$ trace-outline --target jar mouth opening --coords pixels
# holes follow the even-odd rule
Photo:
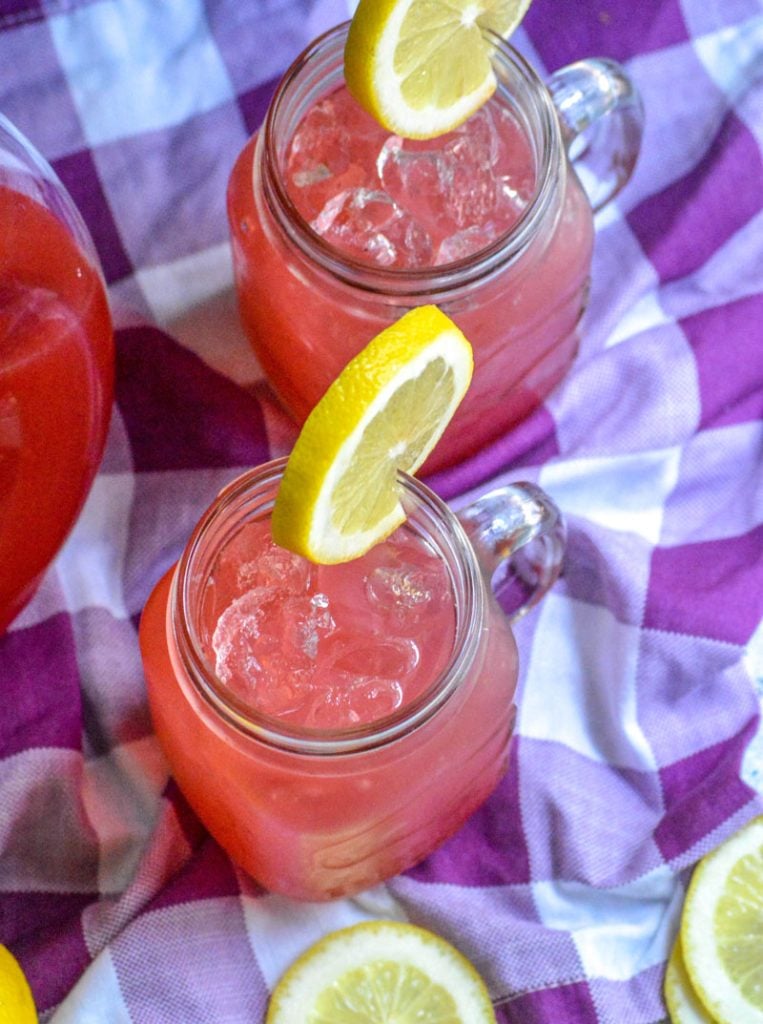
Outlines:
[[[264,176],[274,199],[274,214],[292,241],[318,264],[338,278],[370,291],[399,291],[409,295],[458,287],[517,260],[536,233],[554,199],[559,169],[564,153],[556,111],[548,92],[527,60],[504,39],[489,30],[482,31],[492,46],[494,68],[498,82],[497,92],[511,95],[506,83],[511,76],[523,91],[522,111],[525,116],[525,126],[536,157],[536,178],[532,197],[515,223],[488,245],[461,259],[438,265],[409,268],[388,268],[360,260],[325,241],[304,218],[289,195],[282,178],[279,148],[281,131],[306,69],[315,64],[323,71],[334,69],[337,84],[341,79],[343,49],[349,22],[345,22],[321,35],[301,53],[287,70],[277,88],[263,124]],[[325,94],[328,75],[320,78]]]
[[[237,731],[266,745],[312,756],[358,752],[387,744],[427,721],[454,693],[476,654],[484,612],[484,599],[479,566],[462,526],[447,506],[421,482],[402,473],[399,477],[404,502],[422,532],[447,562],[456,604],[455,634],[450,655],[443,669],[418,697],[386,716],[364,724],[340,729],[321,729],[295,725],[256,710],[236,697],[219,677],[205,652],[199,627],[200,598],[216,556],[244,523],[268,517],[287,460],[282,457],[243,474],[224,488],[199,521],[178,564],[170,593],[170,619],[177,651],[194,689],[223,720]]]

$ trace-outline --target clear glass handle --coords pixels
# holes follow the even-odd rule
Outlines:
[[[544,491],[532,483],[519,482],[490,491],[459,512],[458,516],[474,548],[484,573],[501,605],[511,621],[517,619],[537,603],[554,583],[561,569],[565,546],[565,527],[560,511]]]
[[[594,58],[575,62],[555,72],[548,81],[547,85],[559,117],[564,141],[571,161],[587,193],[594,211],[598,211],[618,193],[630,178],[640,150],[644,118],[643,105],[639,92],[623,67],[615,61],[603,58]]]

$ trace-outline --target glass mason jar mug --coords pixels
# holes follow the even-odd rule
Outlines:
[[[244,475],[224,489],[199,522],[178,563],[156,586],[141,617],[140,641],[154,726],[179,786],[204,824],[238,864],[268,889],[299,899],[324,900],[357,892],[412,866],[453,833],[491,792],[505,771],[515,712],[518,655],[508,619],[492,594],[489,580],[516,581],[522,590],[513,617],[541,598],[558,574],[564,546],[563,524],[553,503],[533,484],[518,484],[497,489],[455,516],[426,486],[411,477],[400,477],[407,520],[392,537],[355,562],[318,568],[275,547],[269,537],[269,519],[285,461],[278,459]],[[302,573],[320,574],[310,601],[319,608],[321,625],[305,631],[282,611],[308,602],[291,584]],[[300,698],[298,678],[310,658],[317,676],[324,660],[330,674]],[[247,610],[241,634],[219,641],[231,611]],[[283,668],[282,656],[297,633],[304,651]],[[250,685],[267,658],[263,695],[254,700]],[[234,653],[236,679],[220,661],[220,650]],[[342,702],[355,692],[360,696],[350,711]],[[267,583],[260,572],[276,553]],[[392,665],[403,686],[384,677]],[[308,701],[296,715],[291,704]],[[268,640],[268,615],[276,623]],[[400,700],[387,701],[396,686]]]
[[[98,258],[82,218],[54,171],[7,119],[0,115],[0,567],[0,634],[33,595],[41,577],[62,544],[83,505],[100,461],[109,423],[113,392],[114,350],[110,313]]]
[[[236,283],[243,325],[264,371],[287,412],[300,424],[345,363],[378,332],[413,306],[434,302],[456,322],[475,348],[475,374],[470,390],[426,467],[429,471],[459,460],[501,435],[538,405],[566,373],[578,348],[577,330],[587,299],[593,237],[592,211],[605,204],[629,178],[640,146],[642,117],[639,97],[620,66],[608,60],[581,61],[554,74],[546,87],[526,61],[504,41],[494,37],[493,65],[499,86],[485,109],[498,127],[490,146],[504,145],[506,186],[518,203],[515,220],[492,241],[468,255],[436,265],[382,266],[338,246],[333,236],[321,237],[316,228],[336,199],[332,198],[317,219],[306,220],[300,208],[301,180],[289,167],[291,144],[308,111],[342,91],[343,49],[348,27],[342,25],[315,41],[291,66],[277,90],[260,131],[242,151],[229,178],[228,207]],[[358,176],[365,114],[345,104],[341,110],[354,118],[331,144],[348,147],[335,188],[343,189]],[[425,166],[409,201],[422,203],[424,190],[438,190]],[[329,175],[318,187],[334,187],[332,172],[320,162],[307,177]],[[460,201],[469,184],[461,178],[446,191]],[[468,123],[464,127],[467,150],[478,146]],[[438,157],[415,144],[425,161]],[[570,159],[589,189],[584,192]],[[310,145],[302,135],[299,148]]]

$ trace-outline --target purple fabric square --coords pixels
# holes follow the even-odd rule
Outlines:
[[[554,70],[572,61],[587,57],[606,56],[623,62],[636,54],[663,49],[686,40],[688,35],[679,0],[641,0],[637,5],[623,0],[603,0],[598,4],[581,6],[577,0],[558,0],[554,6],[554,29],[549,29],[549,11],[542,5],[531,5],[523,24],[548,70]]]
[[[268,79],[277,78],[308,44],[312,40],[331,27],[346,19],[349,13],[345,0],[293,0],[289,3],[242,4],[237,0],[220,0],[205,4],[209,25],[234,87],[239,94],[248,92]],[[242,36],[253,41],[253,45],[241,45]],[[252,60],[252,54],[256,49],[257,59]]]
[[[512,1000],[503,1006],[504,1018],[510,1024],[600,1024],[588,983],[581,982],[556,988],[529,992]]]
[[[186,800],[174,779],[170,777],[164,792],[163,796],[171,805],[177,821],[191,849],[196,850],[206,841],[208,834]]]
[[[242,907],[239,898],[226,897],[166,908],[145,914],[134,921],[117,937],[110,949],[122,994],[134,1024],[174,1024],[199,1021],[262,1021],[269,992],[260,972],[247,934]]]
[[[42,1013],[62,1001],[90,963],[91,958],[84,939],[79,912],[74,911],[72,915],[58,922],[50,928],[31,932],[27,938],[21,941],[13,951],[17,957],[30,985],[38,1012]],[[63,907],[72,898],[64,896]],[[69,908],[74,909],[70,901]]]
[[[703,160],[689,173],[663,190],[645,200],[629,214],[628,221],[644,250],[664,282],[688,275],[703,265],[738,230],[760,211],[762,204],[760,190],[750,186],[751,182],[763,180],[763,162],[759,145],[748,128],[732,110],[727,115]]]
[[[39,0],[4,0],[2,10],[0,14],[0,27],[15,27],[26,22],[41,19],[44,15],[42,4]]]
[[[228,239],[225,199],[228,177],[237,156],[247,139],[237,106],[232,101],[170,128],[126,138],[100,146],[93,154],[100,180],[114,214],[124,246],[133,265],[140,269],[185,257]]]
[[[208,837],[195,852],[191,859],[150,905],[150,911],[194,901],[229,896],[238,896],[239,888],[234,870],[228,857],[214,840]]]
[[[644,619],[645,626],[657,629],[713,638],[740,645],[747,643],[763,617],[763,588],[761,584],[761,565],[763,558],[763,525],[739,536],[673,547],[656,547],[652,555],[651,574]]]
[[[712,307],[680,322],[694,353],[698,372],[702,407],[701,428],[726,426],[737,423],[755,421],[763,418],[763,361],[760,350],[760,343],[763,336],[763,295],[754,295],[729,304]]]
[[[100,182],[97,168],[90,150],[82,150],[68,156],[62,157],[54,162],[54,167],[86,221],[100,258],[106,280],[110,283],[128,275],[132,272],[132,266],[122,244],[119,232]]]
[[[3,70],[4,91],[0,110],[32,143],[49,162],[62,154],[81,149],[85,143],[84,134],[55,50],[48,26],[38,21],[42,2],[17,3],[5,1],[0,7],[0,66]],[[1,31],[5,20],[14,26],[12,31]],[[24,18],[22,10],[12,10],[17,6],[25,8],[28,16]]]
[[[250,135],[257,131],[264,120],[266,113],[279,79],[272,79],[239,95],[237,100],[247,131]]]
[[[519,774],[522,786],[522,821],[527,837],[533,881],[564,879],[597,886],[612,886],[626,883],[659,866],[663,860],[651,837],[662,811],[662,800],[658,781],[652,773],[642,773],[595,762],[560,744],[521,737]],[[629,823],[628,836],[622,834],[623,820]],[[608,814],[607,808],[618,807],[617,816]]]
[[[645,629],[640,639],[637,672],[637,689],[639,697],[639,719],[658,765],[669,766],[726,738],[736,736],[757,712],[757,700],[738,647],[723,642]],[[702,708],[702,714],[695,713],[697,708]]]
[[[197,357],[155,327],[139,327],[117,331],[117,401],[130,438],[135,470],[144,471],[230,466],[250,467],[268,459],[268,449],[263,419],[258,403],[234,383],[212,370]]]
[[[81,706],[79,671],[75,653],[71,619],[65,614],[61,614],[38,625],[9,632],[0,638],[1,689],[3,696],[3,713],[0,717],[0,758],[5,758],[31,747],[49,747],[81,750]]]
[[[607,529],[589,521],[583,521],[571,516],[567,520],[567,544],[562,577],[558,585],[560,591],[575,599],[609,608],[620,622],[634,625],[640,625],[648,581],[651,547],[648,542],[634,533]]]
[[[746,747],[757,729],[758,719],[756,715],[730,740],[713,745],[661,770],[660,775],[665,801],[665,814],[655,833],[655,839],[667,861],[679,857],[752,800],[754,793],[739,779],[739,766]]]
[[[555,423],[552,416],[545,407],[541,406],[525,420],[517,425],[496,441],[486,446],[472,458],[463,463],[424,477],[426,481],[439,495],[448,500],[509,469],[541,465],[559,454]]]
[[[68,927],[70,922],[79,922],[79,916],[83,909],[93,901],[93,895],[64,893],[60,894],[25,892],[21,893],[15,892],[5,892],[0,895],[0,943],[12,947],[24,942],[27,937],[38,933],[45,937],[47,941],[54,941],[56,933],[59,929]]]
[[[454,836],[419,865],[407,872],[408,876],[419,881],[481,886],[526,883],[531,880],[528,853],[523,833],[520,809],[517,743],[516,738],[510,749],[509,770],[492,796],[474,813]]]

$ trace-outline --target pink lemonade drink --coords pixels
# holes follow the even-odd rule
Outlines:
[[[482,578],[474,551],[457,519],[420,483],[403,477],[408,520],[389,538],[355,561],[333,566],[317,566],[276,546],[270,537],[270,513],[284,462],[275,462],[245,475],[225,489],[202,519],[177,566],[154,590],[142,616],[140,640],[155,727],[176,779],[195,812],[235,861],[267,888],[298,899],[323,900],[356,892],[413,865],[454,832],[491,792],[505,771],[514,715],[518,652],[508,623]]]
[[[33,157],[26,162],[25,142],[0,119],[0,567],[0,633],[30,599],[43,573],[67,536],[85,500],[103,451],[112,402],[114,354],[112,328],[103,280],[93,253],[85,250],[84,227],[59,182],[43,179]],[[58,216],[44,201],[54,195]]]
[[[263,127],[241,152],[229,179],[228,208],[241,320],[265,373],[287,411],[300,424],[342,368],[372,336],[414,306],[433,302],[454,320],[474,346],[475,372],[470,390],[425,468],[432,470],[465,457],[496,438],[534,409],[567,372],[578,347],[578,325],[586,304],[593,239],[592,207],[567,159],[558,114],[550,95],[526,62],[503,41],[496,47],[494,65],[499,85],[494,97],[458,130],[428,141],[409,141],[388,133],[357,105],[343,84],[344,26],[317,40],[293,65],[276,92]],[[624,156],[618,166],[630,169]]]

